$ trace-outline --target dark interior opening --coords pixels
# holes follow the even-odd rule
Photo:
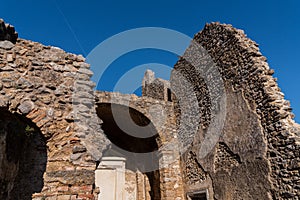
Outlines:
[[[126,168],[136,172],[138,170],[143,172],[145,168],[149,168],[158,169],[158,157],[157,153],[153,153],[153,157],[151,159],[143,160],[136,157],[132,154],[126,154],[126,151],[134,153],[143,153],[156,152],[158,149],[158,134],[152,122],[142,113],[132,108],[126,106],[115,104],[105,103],[97,104],[97,115],[103,120],[102,128],[106,136],[112,143],[111,149],[107,151],[119,152],[122,156],[126,158]],[[161,199],[160,194],[160,183],[159,170],[144,173],[148,177],[151,188],[150,195],[152,200],[157,200]]]
[[[17,199],[28,200],[32,200],[32,194],[41,192],[44,185],[43,176],[46,169],[47,157],[47,152],[46,143],[38,127],[33,123],[31,121],[20,115],[11,113],[6,110],[0,109],[1,116],[0,117],[0,199],[13,200]]]
[[[172,102],[172,96],[171,98],[172,93],[171,95],[171,89],[169,87],[167,90],[167,95],[168,101]]]
[[[207,200],[207,197],[206,192],[201,192],[197,193],[194,193],[190,195],[189,196],[191,200]]]

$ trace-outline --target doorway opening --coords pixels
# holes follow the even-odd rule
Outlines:
[[[0,188],[0,199],[4,199],[11,200],[15,199],[32,200],[32,194],[41,192],[44,185],[43,175],[46,169],[47,157],[47,151],[45,139],[37,126],[26,118],[20,115],[11,113],[4,109],[0,109]]]
[[[190,193],[188,193],[187,198],[188,196],[188,200],[208,200],[207,190],[201,190],[203,191],[198,191]]]
[[[124,180],[124,193],[122,198],[127,199],[152,200],[160,200],[161,198],[160,182],[159,163],[159,156],[157,151],[159,146],[159,136],[152,122],[143,114],[135,109],[123,105],[106,103],[101,103],[97,105],[97,114],[102,121],[103,121],[102,128],[105,134],[112,144],[110,148],[104,153],[103,157],[104,159],[123,158],[125,159]],[[103,168],[104,164],[98,166]],[[147,155],[144,160],[143,155]],[[102,180],[100,176],[98,180]]]

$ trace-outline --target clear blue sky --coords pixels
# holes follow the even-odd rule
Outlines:
[[[89,52],[101,42],[119,32],[138,27],[164,27],[179,31],[191,37],[197,32],[202,29],[205,24],[214,21],[231,24],[235,27],[245,30],[246,34],[258,43],[263,54],[267,57],[271,68],[275,69],[275,75],[278,79],[279,85],[292,105],[293,111],[296,115],[296,120],[300,122],[300,93],[298,88],[300,84],[300,69],[298,61],[300,57],[300,1],[263,1],[259,0],[247,1],[180,1],[172,0],[132,1],[70,0],[30,0],[24,1],[10,0],[1,2],[0,12],[1,16],[5,21],[14,25],[22,38],[33,40],[48,45],[57,46],[67,51],[87,56]],[[156,50],[140,50],[121,57],[112,64],[111,72],[116,74],[112,77],[102,79],[108,83],[101,87],[108,90],[112,88],[114,83],[121,75],[133,66],[149,63],[161,63],[172,67],[176,60],[176,56],[167,52]]]

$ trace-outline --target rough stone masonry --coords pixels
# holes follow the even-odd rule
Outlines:
[[[294,122],[289,102],[285,100],[268,65],[265,58],[260,52],[257,44],[248,38],[243,32],[228,25],[216,23],[207,24],[202,31],[196,34],[193,41],[205,48],[206,54],[193,54],[195,47],[192,43],[175,65],[169,82],[155,77],[151,71],[147,71],[143,83],[143,97],[94,90],[95,84],[90,79],[92,72],[82,56],[66,53],[61,49],[18,38],[14,28],[0,19],[0,199],[17,199],[54,200],[97,199],[102,189],[95,186],[95,172],[103,156],[115,144],[121,144],[126,148],[136,152],[151,151],[158,151],[155,161],[158,166],[157,172],[144,174],[149,182],[147,191],[139,186],[140,172],[127,182],[138,186],[136,199],[175,200],[200,199],[252,199],[285,199],[298,200],[300,196],[300,126]],[[200,148],[208,134],[209,127],[221,111],[215,101],[222,98],[221,94],[210,94],[211,88],[193,61],[201,61],[203,65],[212,61],[219,73],[226,97],[226,110],[223,128],[217,133],[219,136],[209,153],[203,156]],[[140,139],[130,138],[117,127],[109,109],[114,104],[120,113],[127,107],[131,116],[124,115],[124,123],[132,119],[137,125],[144,126],[151,123],[151,132],[155,133],[152,138]],[[182,140],[191,140],[191,145],[183,152],[169,146],[178,144]],[[182,119],[199,118],[199,122],[190,126],[182,126]],[[192,110],[196,103],[198,109],[194,113],[187,115],[183,110]],[[191,126],[198,128],[196,134],[192,134]],[[219,81],[211,84],[218,87]],[[193,94],[196,98],[186,98]],[[144,167],[142,162],[137,169]],[[150,193],[145,196],[141,191]],[[191,95],[185,91],[193,91]]]

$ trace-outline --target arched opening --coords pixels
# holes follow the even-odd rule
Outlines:
[[[97,104],[97,114],[103,121],[102,128],[107,137],[112,143],[111,148],[104,153],[104,157],[121,157],[126,159],[125,163],[125,193],[126,199],[153,200],[161,200],[159,164],[158,150],[159,144],[159,136],[152,122],[142,113],[132,108],[125,106],[116,104],[104,103]]]
[[[13,114],[4,109],[0,109],[0,187],[0,199],[13,200],[17,199],[28,200],[32,200],[32,194],[41,192],[44,185],[43,176],[46,169],[47,155],[46,143],[38,127],[29,120],[22,116],[17,114]]]

